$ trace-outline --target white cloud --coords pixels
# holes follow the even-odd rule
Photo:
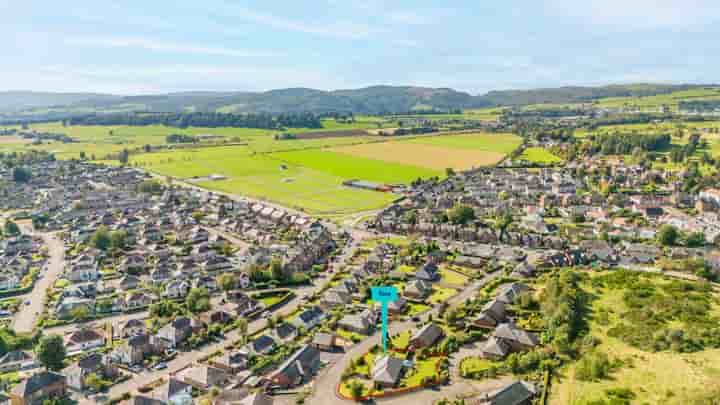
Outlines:
[[[146,50],[185,54],[194,54],[220,56],[243,57],[250,57],[269,56],[274,55],[271,53],[237,49],[215,46],[210,46],[188,43],[184,43],[156,40],[149,38],[119,37],[79,37],[75,38],[70,38],[65,41],[66,44],[84,46],[111,48],[145,49]]]
[[[705,25],[720,20],[720,5],[717,0],[549,0],[550,7],[560,13],[582,19],[592,24],[611,27],[616,30],[628,29],[644,29],[666,27],[690,27],[700,25]]]

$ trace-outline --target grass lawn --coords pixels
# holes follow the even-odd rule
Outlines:
[[[408,301],[406,312],[407,310],[407,315],[411,317],[424,312],[432,308],[428,305],[409,302]]]
[[[409,345],[410,339],[412,335],[412,331],[407,330],[400,333],[396,336],[391,339],[391,347],[397,350],[403,351],[407,349]]]
[[[446,135],[420,137],[414,138],[403,142],[409,143],[438,146],[455,149],[468,150],[475,150],[497,152],[504,154],[510,153],[522,143],[522,139],[517,135],[506,133],[476,133],[478,134]]]
[[[278,303],[282,301],[288,293],[282,292],[280,293],[279,293],[263,297],[258,299],[258,301],[265,305],[267,307],[269,307]]]
[[[400,272],[406,274],[413,274],[416,272],[416,268],[412,266],[406,265],[401,265],[396,269]]]
[[[468,280],[468,277],[455,271],[449,269],[445,267],[441,267],[439,274],[440,274],[442,282],[455,285],[462,286],[466,284]]]
[[[427,359],[416,361],[412,369],[407,371],[407,373],[401,383],[408,387],[417,386],[421,384],[423,380],[429,377],[437,377],[438,375],[437,369],[439,363],[442,359],[442,357],[432,357]]]
[[[560,157],[556,156],[544,148],[538,147],[532,147],[524,150],[518,159],[524,160],[535,163],[542,164],[551,164],[561,162],[562,160]]]
[[[496,364],[492,361],[478,357],[467,357],[462,360],[460,364],[461,374],[469,374],[477,372],[481,372],[486,370]]]
[[[435,304],[446,301],[457,294],[456,290],[452,288],[448,288],[434,287],[433,292],[428,299],[429,303]]]

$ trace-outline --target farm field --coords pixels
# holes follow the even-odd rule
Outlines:
[[[716,100],[720,99],[720,89],[714,88],[700,88],[688,90],[678,91],[670,93],[644,97],[621,97],[607,98],[599,100],[595,104],[602,107],[637,107],[641,109],[656,109],[666,105],[676,111],[680,101],[707,100]]]
[[[395,140],[383,143],[372,143],[343,147],[332,148],[331,151],[354,156],[428,168],[439,171],[449,168],[457,170],[463,170],[475,167],[495,164],[503,159],[505,155],[518,146],[521,141],[519,137],[513,135],[499,134],[493,134],[471,135],[460,135],[420,137],[411,139]]]
[[[440,176],[442,172],[417,166],[413,166],[333,152],[324,150],[302,150],[304,151],[273,153],[271,157],[281,161],[302,166],[308,168],[319,170],[336,176],[348,179],[357,178],[364,180],[381,183],[408,183],[420,177]]]
[[[524,150],[522,154],[519,157],[519,159],[541,164],[551,164],[561,162],[562,160],[560,157],[556,156],[544,148],[540,147],[532,147]]]

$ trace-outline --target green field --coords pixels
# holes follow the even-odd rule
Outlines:
[[[556,156],[544,148],[540,147],[531,147],[524,150],[522,154],[519,157],[519,159],[524,160],[535,163],[544,164],[552,164],[562,162],[562,160],[560,157]]]
[[[695,89],[674,92],[670,93],[644,97],[621,97],[607,98],[599,100],[595,104],[602,107],[636,107],[642,110],[657,109],[667,105],[673,111],[677,110],[680,101],[720,100],[720,89],[714,88],[699,88]]]
[[[400,141],[404,142],[451,148],[467,150],[475,150],[504,153],[506,154],[511,152],[515,149],[522,143],[522,139],[516,135],[512,134],[494,133],[488,134],[466,134],[468,135],[430,136],[419,137]]]
[[[358,178],[379,183],[408,183],[420,177],[441,176],[441,172],[421,167],[393,163],[322,150],[306,150],[302,151],[274,153],[272,157],[281,161],[325,172],[332,175],[348,179]]]

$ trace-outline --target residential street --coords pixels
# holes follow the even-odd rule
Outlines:
[[[320,375],[316,378],[310,404],[331,405],[340,402],[352,403],[352,401],[344,401],[336,395],[336,388],[342,374],[351,360],[367,352],[372,346],[381,342],[381,334],[379,330],[371,337],[348,349],[344,355],[333,364],[321,371]],[[377,401],[384,403],[415,403],[429,404],[439,399],[473,391],[479,389],[475,385],[463,382],[455,382],[450,386],[441,387],[436,390],[423,390],[415,393]],[[461,292],[447,301],[450,306],[456,305],[475,295],[484,285],[501,275],[503,273],[498,271],[487,275],[482,279],[469,285]],[[410,321],[390,323],[388,330],[390,335],[414,328],[416,323]],[[431,314],[436,318],[439,308],[437,306],[423,314],[422,318],[426,319]],[[488,390],[494,389],[496,384],[488,385],[483,389]]]
[[[14,318],[13,327],[16,332],[32,332],[39,316],[43,312],[46,299],[47,292],[64,270],[64,246],[62,240],[59,239],[56,234],[48,233],[38,234],[43,239],[44,243],[48,248],[49,259],[46,265],[47,269],[36,282],[34,287],[31,293],[22,297],[23,303]],[[25,301],[30,301],[30,305],[24,305]]]
[[[146,371],[139,374],[127,381],[112,387],[106,395],[111,398],[121,395],[126,392],[134,392],[140,387],[160,378],[164,378],[188,366],[209,354],[219,350],[224,350],[226,346],[240,339],[242,335],[237,331],[232,331],[226,335],[222,342],[209,345],[199,350],[181,353],[174,359],[168,363],[168,368],[160,371]],[[311,295],[313,291],[321,290],[331,281],[330,276],[317,280],[315,286],[295,289],[296,295],[292,300],[278,310],[274,312],[274,316],[285,316],[295,311],[303,302],[303,297]],[[342,265],[350,258],[357,247],[357,239],[349,245],[345,247],[339,256],[339,261]],[[253,334],[266,327],[267,319],[261,318],[248,324],[248,335]]]

